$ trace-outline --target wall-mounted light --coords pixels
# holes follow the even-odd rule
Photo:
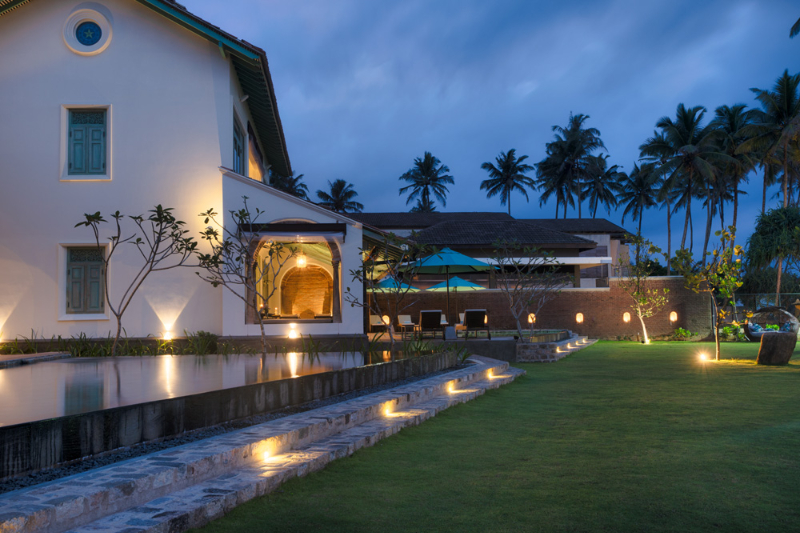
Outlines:
[[[170,331],[168,330],[163,333],[163,340],[170,341],[174,340],[173,339],[173,333]]]
[[[486,314],[484,318],[484,324],[488,324],[488,314]]]
[[[631,319],[631,316],[629,312],[625,312],[623,315],[623,320],[625,323],[629,323]]]
[[[677,312],[673,311],[671,312],[670,313],[669,318],[670,322],[675,322],[678,320],[678,316]]]
[[[577,313],[575,319],[577,324],[578,323],[583,323],[584,319],[584,317],[583,313],[579,313],[581,312]]]
[[[296,260],[296,264],[298,268],[305,268],[307,265],[307,257],[303,254],[302,253],[298,255]]]
[[[536,317],[534,313],[530,313],[528,316],[528,323],[531,324],[535,323],[536,321]]]
[[[387,315],[383,315],[382,318],[383,323],[388,326],[390,323],[390,317]]]

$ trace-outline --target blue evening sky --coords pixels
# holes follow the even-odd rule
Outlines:
[[[535,163],[543,158],[545,145],[552,137],[551,125],[566,124],[570,112],[590,115],[589,125],[599,129],[614,164],[629,172],[638,156],[638,147],[653,131],[656,120],[665,115],[674,116],[677,103],[706,106],[709,119],[719,104],[754,103],[749,87],[770,88],[784,69],[800,72],[800,37],[789,39],[789,29],[800,15],[800,2],[785,0],[655,0],[581,1],[564,2],[521,0],[368,0],[238,1],[183,0],[189,10],[267,51],[292,165],[296,173],[303,173],[312,194],[337,177],[353,183],[368,211],[401,211],[409,208],[398,194],[399,178],[426,149],[448,165],[455,180],[443,211],[504,211],[497,198],[487,199],[478,186],[487,176],[479,165],[512,147]],[[740,212],[740,236],[748,235],[762,202],[758,175],[747,185]],[[528,204],[521,195],[512,196],[512,215],[519,218],[553,217],[554,201],[540,207],[538,194],[532,190]],[[666,246],[666,211],[652,210],[645,214],[644,234]],[[696,251],[702,246],[705,218],[698,201],[693,207]],[[683,219],[680,212],[673,219],[673,246],[678,242]],[[600,215],[621,223],[621,211]],[[635,231],[635,224],[628,218],[624,226]]]

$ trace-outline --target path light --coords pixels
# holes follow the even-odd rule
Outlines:
[[[629,323],[631,319],[631,316],[629,312],[625,312],[623,315],[623,320],[625,323]]]
[[[675,322],[678,320],[678,316],[677,312],[673,311],[671,312],[670,313],[669,318],[670,322]]]
[[[453,394],[455,391],[454,385],[453,383],[449,383],[447,389],[448,393]]]
[[[173,333],[169,330],[168,330],[163,333],[163,339],[167,341],[172,341],[173,339]]]
[[[290,323],[289,325],[290,329],[288,334],[288,338],[292,339],[296,339],[300,337],[300,333],[296,330],[297,324],[295,323]]]
[[[536,321],[536,317],[534,313],[530,313],[528,316],[528,323],[531,324],[535,323]]]
[[[576,318],[575,318],[577,323],[583,323],[584,319],[584,317],[583,313],[580,313],[580,312],[576,314]]]
[[[700,353],[699,356],[699,360],[703,362],[707,361],[708,358],[706,353]]]

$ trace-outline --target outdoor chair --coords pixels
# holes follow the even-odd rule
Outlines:
[[[436,331],[443,333],[445,324],[442,323],[443,317],[441,310],[426,310],[420,312],[419,329],[421,338],[423,337],[426,331],[432,332],[435,339]]]
[[[464,323],[466,332],[465,334],[465,338],[469,339],[469,334],[472,330],[476,333],[475,337],[477,338],[477,332],[484,329],[487,333],[487,337],[491,340],[491,335],[488,323],[488,312],[484,309],[472,309],[470,310],[465,310],[464,316],[465,314]]]
[[[381,316],[369,314],[369,323],[370,331],[374,331],[374,328],[382,328],[387,329],[388,325],[382,320]]]
[[[456,333],[460,331],[464,331],[466,330],[465,319],[465,313],[459,313],[459,322],[455,325]]]
[[[416,325],[413,321],[410,315],[398,315],[397,322],[398,324],[398,328],[402,334],[409,330],[413,333],[416,329]]]

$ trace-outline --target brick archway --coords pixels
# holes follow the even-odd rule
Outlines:
[[[309,265],[304,268],[293,267],[286,273],[281,282],[281,310],[287,314],[297,314],[300,319],[312,319],[317,315],[332,315],[333,289],[333,280],[330,274],[323,268],[313,265]]]

